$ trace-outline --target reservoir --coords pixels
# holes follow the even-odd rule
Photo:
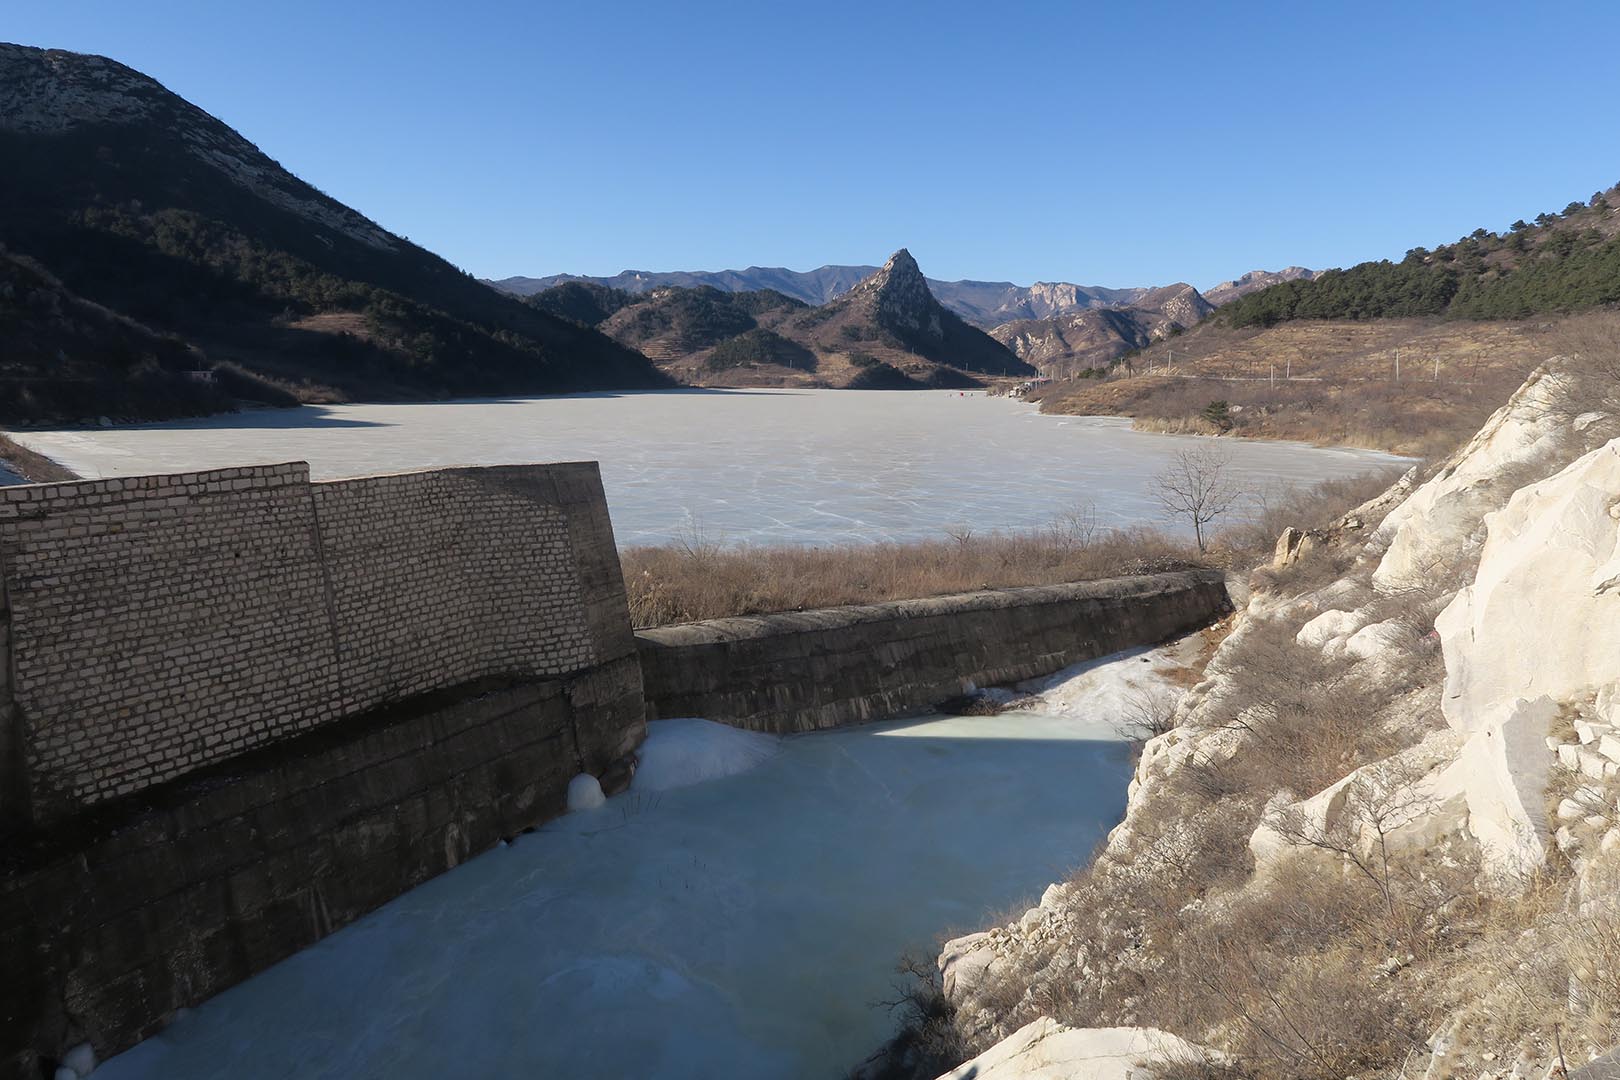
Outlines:
[[[18,440],[89,479],[307,459],[316,480],[448,466],[574,460],[598,460],[619,545],[666,543],[695,533],[718,542],[816,544],[940,538],[951,530],[1033,529],[1088,503],[1104,527],[1163,523],[1148,484],[1180,450],[1212,440],[1134,432],[1126,419],[1046,416],[1022,401],[945,391],[911,392],[820,390],[686,390],[523,399],[327,406],[251,411],[186,421],[81,430],[17,433]],[[1255,494],[1400,463],[1404,460],[1372,451],[1316,448],[1293,443],[1220,441],[1242,486]]]

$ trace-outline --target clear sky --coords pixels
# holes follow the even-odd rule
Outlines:
[[[1496,230],[1620,181],[1620,3],[1142,3],[773,2],[541,0],[519,3],[94,0],[2,0],[0,40],[106,54],[145,72],[230,124],[303,179],[480,276],[877,262],[907,245],[930,276],[1130,286],[1187,280],[1202,287],[1254,267],[1347,265],[1453,239],[1482,225]]]

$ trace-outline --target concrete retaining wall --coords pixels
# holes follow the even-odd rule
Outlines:
[[[0,856],[0,1079],[19,1080],[51,1075],[47,1064],[83,1040],[105,1058],[160,1030],[179,1008],[192,1006],[277,962],[465,859],[563,812],[567,782],[580,771],[609,772],[630,748],[624,734],[642,729],[636,661],[629,655],[574,680],[492,681],[444,689],[285,740],[105,807],[62,828],[13,843]]]
[[[649,719],[692,715],[764,732],[799,732],[888,717],[922,709],[977,686],[1003,684],[1053,673],[1071,664],[1162,639],[1203,625],[1231,608],[1220,571],[1193,571],[1057,586],[1003,590],[808,612],[721,619],[637,632]]]
[[[310,484],[306,464],[295,464],[0,489],[0,574],[10,605],[0,600],[0,645],[9,640],[11,682],[0,711],[24,764],[7,800],[40,821],[57,818],[415,694],[490,676],[559,677],[634,653],[614,543],[595,463],[446,470]]]

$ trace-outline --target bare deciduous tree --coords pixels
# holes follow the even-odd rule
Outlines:
[[[1153,495],[1168,516],[1188,519],[1191,523],[1200,552],[1207,549],[1206,526],[1238,506],[1244,494],[1229,475],[1230,456],[1213,448],[1203,447],[1179,452],[1169,467],[1154,477],[1151,486]]]

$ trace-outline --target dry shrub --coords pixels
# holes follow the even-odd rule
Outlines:
[[[1296,643],[1292,623],[1270,622],[1257,624],[1243,642],[1242,652],[1231,661],[1244,671],[1240,692],[1229,694],[1211,718],[1213,722],[1245,733],[1244,751],[1219,768],[1225,775],[1217,781],[1228,789],[1267,796],[1280,789],[1306,798],[1365,764],[1380,760],[1402,748],[1403,738],[1377,719],[1394,693],[1370,687],[1353,677],[1350,661],[1328,658],[1318,649]]]
[[[1180,692],[1163,685],[1147,689],[1138,689],[1127,694],[1121,708],[1121,712],[1112,725],[1119,736],[1135,743],[1141,743],[1172,730]]]
[[[1086,511],[1077,511],[1038,531],[976,535],[965,530],[940,541],[820,547],[722,545],[696,533],[671,546],[629,548],[620,554],[634,624],[645,627],[739,615],[799,610],[933,596],[981,589],[1054,584],[1213,565],[1192,547],[1150,529],[1099,530]]]
[[[1328,529],[1350,510],[1380,496],[1396,481],[1404,469],[1376,469],[1356,476],[1326,480],[1310,485],[1284,485],[1256,494],[1254,507],[1245,523],[1231,527],[1221,534],[1219,546],[1258,558],[1270,556],[1281,533],[1290,526],[1303,532]],[[1379,521],[1371,520],[1364,522],[1365,529],[1375,528]]]
[[[1561,371],[1574,377],[1561,399],[1555,403],[1555,412],[1565,419],[1592,413],[1620,414],[1620,310],[1601,310],[1574,316],[1560,325],[1549,340],[1561,359],[1557,365]]]

